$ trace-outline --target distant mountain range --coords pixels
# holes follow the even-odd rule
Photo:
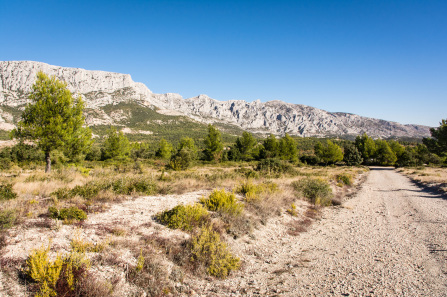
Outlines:
[[[149,123],[156,121],[161,125],[170,125],[165,116],[155,120],[153,111],[145,113],[147,118],[139,113],[137,124],[134,118],[139,109],[150,109],[173,119],[179,117],[200,123],[216,123],[256,133],[283,135],[287,132],[291,135],[324,137],[329,136],[341,137],[354,136],[364,133],[376,138],[402,137],[419,138],[430,136],[429,127],[420,125],[408,125],[346,113],[330,112],[304,105],[288,103],[276,100],[263,103],[258,100],[251,102],[240,100],[218,101],[205,95],[184,99],[178,94],[171,93],[163,94],[154,94],[144,84],[135,82],[126,74],[54,66],[39,62],[27,61],[0,61],[0,130],[9,130],[13,129],[25,105],[38,71],[42,71],[49,75],[54,75],[59,79],[65,81],[72,92],[81,95],[86,103],[87,126],[114,125],[120,126],[129,133],[152,134]],[[140,108],[124,109],[119,107],[129,103]]]

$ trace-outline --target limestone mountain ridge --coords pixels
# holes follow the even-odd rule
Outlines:
[[[124,74],[101,71],[95,71],[50,65],[42,62],[26,61],[0,61],[0,130],[11,130],[18,118],[16,110],[22,110],[27,102],[27,98],[32,86],[35,81],[37,72],[42,71],[49,75],[54,75],[59,79],[65,81],[69,90],[74,93],[82,96],[86,104],[86,121],[88,126],[103,125],[115,125],[126,126],[124,120],[133,117],[132,113],[116,110],[112,112],[107,112],[105,107],[122,103],[131,102],[145,108],[150,108],[161,114],[173,116],[184,116],[201,123],[218,123],[235,126],[247,131],[257,133],[281,135],[287,133],[291,135],[324,137],[329,136],[355,136],[365,132],[369,135],[376,138],[403,137],[420,138],[430,136],[429,127],[421,125],[405,125],[394,122],[360,116],[354,114],[338,112],[330,112],[306,105],[288,103],[278,100],[263,102],[258,100],[251,102],[240,100],[219,101],[204,95],[186,99],[176,93],[158,94],[154,93],[142,83],[134,82],[129,74]],[[142,131],[143,134],[150,134],[150,131]]]

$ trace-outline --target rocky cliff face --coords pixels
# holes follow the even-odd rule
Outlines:
[[[154,94],[142,83],[133,82],[130,75],[100,71],[90,71],[82,69],[54,66],[39,62],[23,61],[6,61],[0,63],[0,129],[8,130],[13,127],[13,117],[6,107],[22,108],[27,101],[27,96],[36,77],[37,72],[41,70],[66,82],[69,89],[74,93],[81,95],[86,102],[86,107],[92,111],[88,113],[87,121],[88,125],[113,124],[117,117],[123,115],[109,115],[104,112],[103,107],[112,104],[131,101],[147,107],[156,108],[159,113],[170,115],[185,115],[199,122],[210,123],[218,122],[235,125],[251,132],[271,133],[279,135],[286,133],[303,136],[328,136],[357,135],[365,132],[372,137],[424,137],[429,135],[429,127],[417,125],[407,125],[345,113],[332,113],[312,107],[303,105],[286,103],[281,101],[272,101],[264,103],[258,101],[248,102],[241,100],[219,101],[202,95],[184,100],[180,95],[171,93],[165,94]]]

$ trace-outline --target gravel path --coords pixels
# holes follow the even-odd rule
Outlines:
[[[362,189],[355,198],[345,203],[345,208],[341,208],[336,211],[327,211],[321,221],[309,232],[300,237],[296,247],[308,262],[306,267],[296,269],[294,278],[284,274],[284,279],[276,279],[279,283],[284,282],[283,286],[291,288],[286,295],[295,296],[321,296],[325,295],[346,296],[447,296],[447,201],[444,197],[424,191],[391,168],[373,168]],[[296,251],[292,245],[290,252],[291,257]]]
[[[245,268],[228,280],[214,283],[213,289],[198,290],[207,296],[241,295],[256,296],[447,296],[447,198],[423,190],[391,168],[372,168],[367,180],[358,194],[341,207],[324,210],[321,220],[313,224],[310,230],[296,237],[289,236],[283,229],[272,230],[268,225],[263,232],[265,237],[271,239],[266,246],[265,240],[252,242],[249,247],[257,253],[244,256]]]

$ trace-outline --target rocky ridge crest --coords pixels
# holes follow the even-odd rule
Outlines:
[[[171,93],[163,94],[156,94],[150,91],[144,84],[133,81],[130,75],[101,71],[91,71],[78,68],[71,68],[49,65],[41,62],[25,61],[2,61],[0,65],[0,129],[9,130],[13,127],[12,117],[2,106],[21,108],[26,104],[28,94],[39,70],[66,82],[68,87],[73,93],[81,95],[86,103],[86,107],[95,111],[87,116],[87,125],[114,124],[114,116],[108,115],[103,111],[103,107],[111,104],[115,105],[121,102],[135,102],[142,106],[153,108],[160,113],[170,115],[184,115],[197,121],[205,123],[219,122],[237,126],[247,131],[280,135],[287,134],[303,136],[331,136],[358,135],[365,132],[369,135],[375,137],[424,137],[429,136],[429,127],[418,125],[404,125],[394,122],[364,117],[347,113],[333,113],[305,105],[293,104],[275,100],[263,103],[258,100],[251,102],[240,100],[218,101],[205,95],[184,99],[178,94]]]

